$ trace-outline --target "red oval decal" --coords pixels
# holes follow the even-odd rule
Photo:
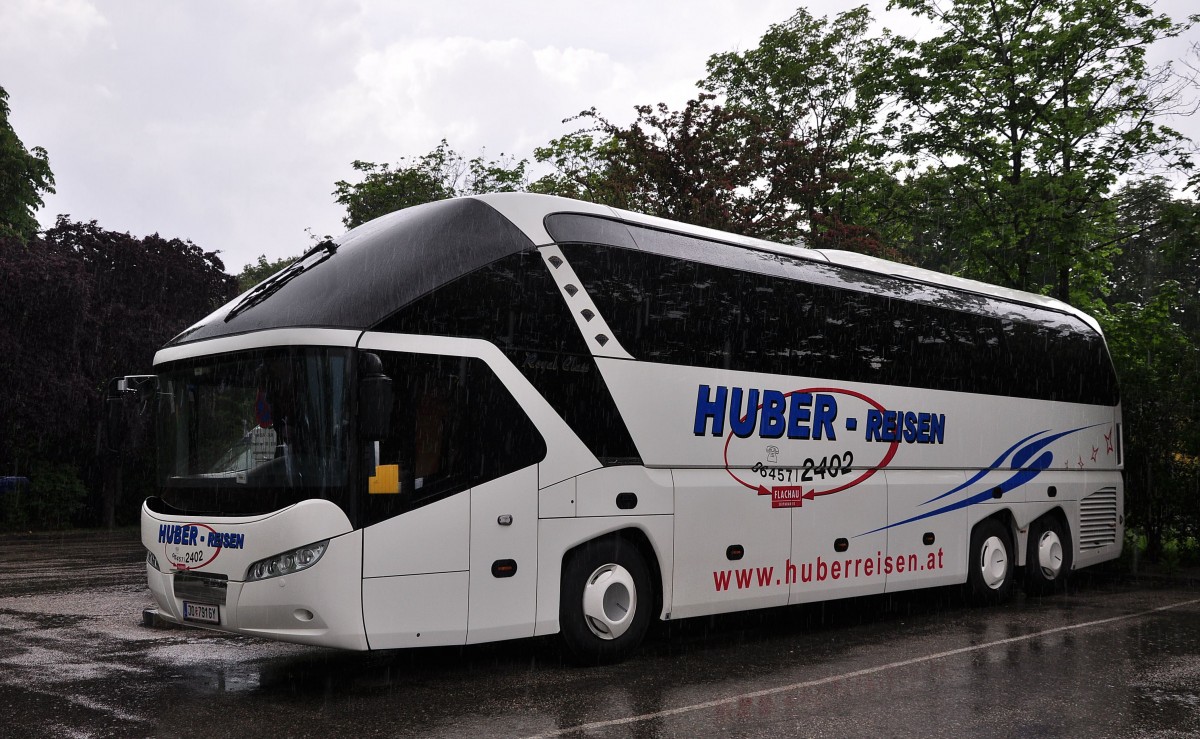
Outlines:
[[[860,392],[840,388],[814,387],[773,394],[775,399],[783,397],[787,410],[777,404],[764,414],[765,400],[754,409],[755,418],[751,419],[749,409],[733,423],[725,441],[723,462],[727,472],[742,486],[771,497],[773,507],[800,507],[807,500],[848,490],[868,479],[891,462],[899,446],[898,440],[883,444],[867,443],[857,426],[871,408],[884,413],[884,406]],[[761,426],[772,426],[772,433],[763,435]]]
[[[180,525],[179,542],[171,541],[164,543],[164,556],[173,567],[179,570],[192,570],[204,567],[211,563],[222,551],[220,547],[213,547],[208,544],[209,537],[217,532],[211,527],[202,523],[188,523]],[[201,529],[206,529],[208,534],[203,535],[203,541],[199,535]]]

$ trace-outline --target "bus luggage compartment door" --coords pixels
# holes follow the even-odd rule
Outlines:
[[[967,494],[966,490],[938,499],[942,495],[962,486],[967,476],[960,470],[889,470],[885,472],[887,478],[889,519],[887,557],[884,562],[887,579],[886,591],[891,592],[916,588],[958,584],[966,581],[968,528],[968,507],[956,506]]]
[[[791,558],[784,569],[784,580],[790,584],[790,603],[794,604],[880,593],[884,591],[886,577],[882,565],[882,556],[887,552],[887,485],[882,474],[878,472],[846,489],[805,499],[802,506],[793,509]],[[831,482],[827,489],[833,489],[837,486]]]
[[[761,496],[739,483],[724,469],[675,469],[675,542],[672,619],[783,605],[787,604],[789,588],[784,579],[784,569],[789,558],[792,512],[790,508],[773,508],[770,496]]]
[[[371,649],[462,644],[466,638],[470,520],[470,492],[464,491],[431,504],[370,526],[364,530],[362,599],[364,620]]]

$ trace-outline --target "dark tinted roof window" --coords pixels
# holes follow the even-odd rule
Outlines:
[[[638,360],[987,394],[1112,405],[1117,402],[1116,380],[1102,338],[1073,315],[820,263],[786,258],[745,260],[759,270],[728,268],[740,247],[716,244],[701,253],[706,258],[717,256],[722,265],[643,251],[581,244],[563,246],[563,252],[624,348]]]

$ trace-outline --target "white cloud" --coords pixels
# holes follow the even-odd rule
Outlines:
[[[14,52],[27,53],[40,56],[44,54],[69,55],[78,51],[94,32],[109,25],[107,20],[90,0],[5,0],[0,6],[0,45]]]

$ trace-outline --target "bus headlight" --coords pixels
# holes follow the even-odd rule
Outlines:
[[[249,567],[246,576],[246,582],[257,581],[295,573],[311,567],[318,562],[328,547],[329,540],[323,540],[252,563]]]

